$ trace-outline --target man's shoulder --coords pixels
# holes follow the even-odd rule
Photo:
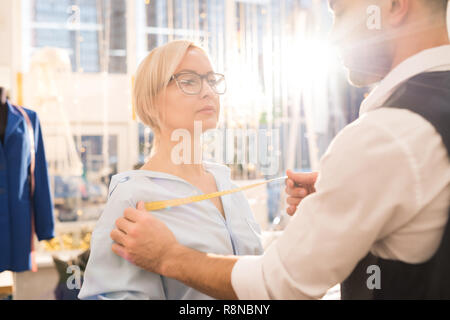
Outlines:
[[[440,174],[450,171],[447,153],[442,138],[430,122],[418,114],[406,109],[392,108],[380,108],[366,113],[342,130],[333,142],[328,152],[343,161],[349,158],[354,159],[354,165],[358,164],[364,166],[374,159],[377,167],[387,167],[394,162],[397,171],[401,163],[406,164],[415,175],[420,176],[431,168],[440,168]]]
[[[392,139],[405,141],[405,143],[415,143],[421,137],[439,137],[433,126],[423,117],[416,113],[406,109],[382,107],[364,114],[350,125],[348,129],[352,131],[358,133],[377,136],[383,134],[391,137]]]
[[[405,109],[389,108],[378,108],[378,109],[365,113],[359,118],[344,128],[335,138],[331,144],[329,150],[330,151],[348,156],[354,155],[356,157],[377,155],[385,159],[390,158],[386,155],[392,154],[401,155],[409,157],[419,158],[427,154],[427,151],[433,151],[442,147],[442,140],[440,136],[429,122],[419,115],[411,111]]]

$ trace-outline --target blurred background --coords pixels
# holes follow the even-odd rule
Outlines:
[[[347,83],[346,74],[327,39],[332,23],[326,0],[0,0],[0,85],[8,90],[10,101],[36,111],[41,121],[55,206],[56,238],[37,245],[44,258],[46,252],[73,253],[81,252],[89,247],[90,233],[106,202],[109,183],[112,175],[139,167],[150,153],[153,139],[151,130],[139,123],[133,110],[131,94],[136,68],[150,50],[171,40],[190,39],[204,46],[209,53],[216,71],[226,74],[228,90],[222,101],[222,111],[219,129],[264,129],[279,133],[275,153],[279,162],[276,173],[265,175],[257,162],[229,163],[234,181],[243,184],[284,175],[287,168],[302,171],[316,170],[321,156],[340,129],[357,118],[360,104],[369,88],[354,88]],[[257,220],[265,230],[281,230],[286,220],[283,183],[275,183],[246,192]]]

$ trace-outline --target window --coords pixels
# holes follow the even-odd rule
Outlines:
[[[56,175],[51,177],[53,185],[54,195],[55,209],[57,217],[60,222],[94,220],[98,219],[106,199],[109,184],[112,176],[117,173],[118,137],[114,135],[109,136],[108,141],[108,156],[105,160],[104,151],[104,137],[94,135],[90,136],[84,135],[75,139],[81,139],[81,148],[77,150],[80,155],[83,166],[83,172],[81,176],[74,176]]]
[[[24,0],[25,17],[24,22],[27,26],[24,30],[28,34],[23,38],[27,39],[25,43],[26,57],[28,61],[37,49],[45,47],[54,47],[66,49],[70,56],[73,71],[94,72],[127,73],[126,62],[126,4],[125,0]]]

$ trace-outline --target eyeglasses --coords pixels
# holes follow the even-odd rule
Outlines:
[[[226,85],[225,76],[222,74],[211,72],[204,75],[201,75],[194,72],[181,72],[174,75],[170,78],[171,81],[174,80],[181,91],[187,95],[199,95],[203,88],[203,79],[205,79],[212,90],[217,94],[221,95],[226,92]]]

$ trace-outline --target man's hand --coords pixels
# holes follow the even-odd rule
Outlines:
[[[295,173],[287,169],[288,178],[286,180],[286,186],[285,191],[289,196],[287,199],[287,204],[290,206],[285,210],[291,216],[295,214],[297,207],[304,198],[310,194],[315,192],[314,184],[315,184],[318,174],[318,172],[304,173]]]
[[[178,243],[174,235],[164,223],[145,210],[144,202],[140,201],[137,206],[137,209],[131,208],[125,209],[123,216],[116,220],[116,228],[111,231],[110,236],[115,243],[112,246],[113,252],[134,264],[148,271],[163,274],[163,263],[169,258],[170,254],[176,250]]]
[[[238,299],[231,283],[231,275],[233,267],[239,257],[234,256],[224,256],[201,252],[184,246],[178,243],[175,237],[165,224],[145,210],[144,202],[140,201],[136,209],[130,208],[125,209],[124,216],[116,220],[116,228],[109,234],[115,243],[111,247],[113,252],[134,264],[148,271],[179,280],[189,286],[210,296],[220,299]]]

